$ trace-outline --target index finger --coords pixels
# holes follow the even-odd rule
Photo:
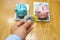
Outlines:
[[[13,25],[16,26],[22,26],[20,25],[24,24],[24,20],[20,20],[20,22],[18,22],[15,24]]]

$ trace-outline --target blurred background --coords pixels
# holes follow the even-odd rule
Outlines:
[[[23,3],[29,4],[30,8],[30,11],[29,9],[31,16],[33,13],[33,2],[48,2],[49,6],[50,14],[50,22],[35,22],[33,25],[33,29],[28,35],[26,38],[26,40],[60,40],[60,0],[0,0],[0,40],[5,40],[5,39],[9,34],[10,36],[10,30],[13,25],[17,22],[19,21],[15,21],[14,16],[15,12],[14,9],[16,5],[17,4],[22,2]]]

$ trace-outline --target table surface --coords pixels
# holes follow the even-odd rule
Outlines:
[[[14,9],[16,4],[21,2],[24,3],[31,5],[30,6],[30,13],[32,16],[33,10],[33,2],[48,2],[49,3],[50,17],[50,22],[35,22],[33,25],[33,29],[28,35],[26,38],[26,40],[60,40],[60,0],[0,0],[0,40],[4,40],[10,33],[10,31],[11,27],[18,21],[15,21],[14,16],[15,12]]]

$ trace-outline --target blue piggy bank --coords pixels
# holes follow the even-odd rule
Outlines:
[[[16,5],[15,10],[16,14],[19,18],[23,18],[26,14],[27,16],[27,8],[25,4],[21,3],[20,3]]]

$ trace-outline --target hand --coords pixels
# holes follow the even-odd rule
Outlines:
[[[23,19],[22,21],[21,19],[21,21],[17,23],[12,27],[11,32],[13,34],[15,34],[22,38],[24,40],[24,39],[27,35],[32,29],[33,28],[32,25],[31,20],[28,20],[25,24]]]

